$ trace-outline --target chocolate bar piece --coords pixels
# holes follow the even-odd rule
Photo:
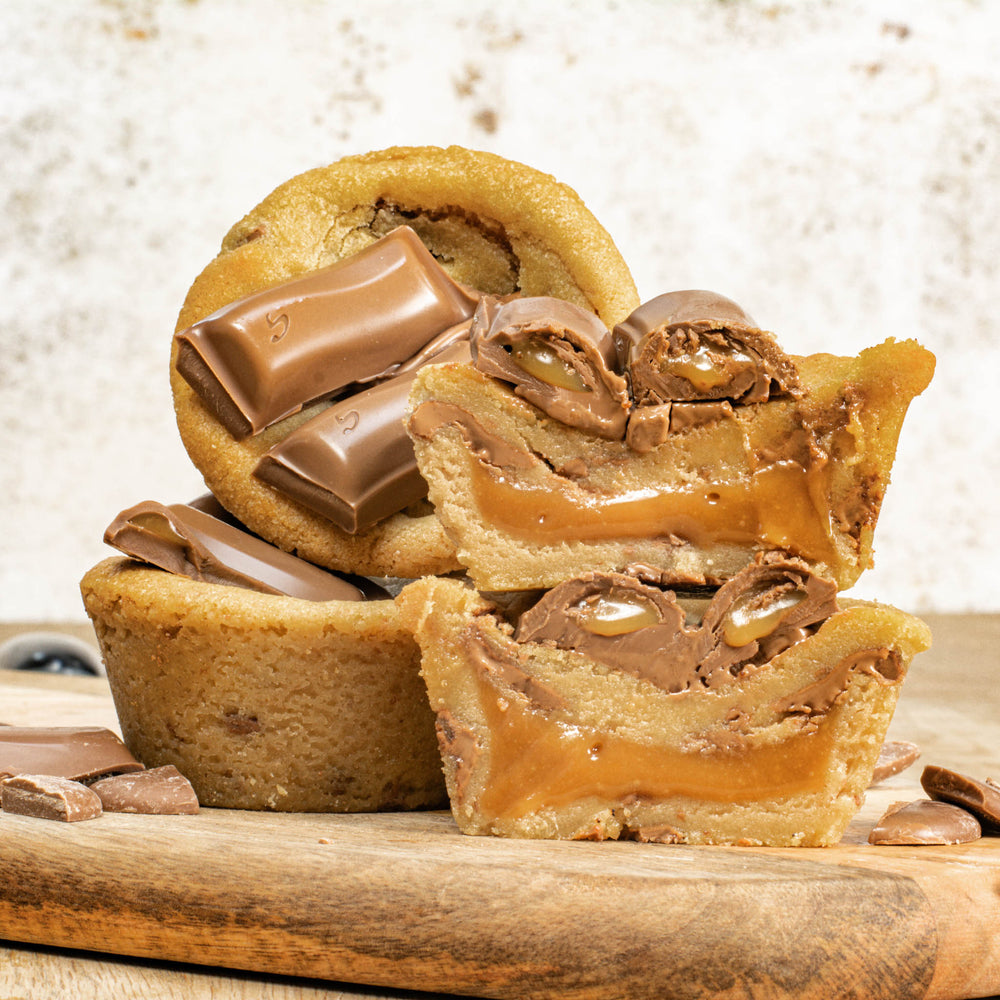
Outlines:
[[[102,813],[102,805],[99,796],[82,783],[62,777],[49,775],[21,774],[5,779],[0,786],[0,808],[7,813],[65,822],[74,822],[98,818]]]
[[[906,741],[886,741],[880,751],[870,784],[875,785],[901,772],[913,764],[920,757],[920,749],[916,744]]]
[[[570,303],[550,297],[530,297],[501,303],[483,298],[473,319],[471,336],[474,364],[480,371],[513,385],[515,393],[561,422],[611,440],[623,438],[630,404],[625,379],[613,369],[617,359],[612,334],[596,316]]]
[[[112,776],[93,783],[90,787],[100,798],[104,811],[143,814],[173,815],[198,813],[199,809],[198,798],[190,782],[171,764],[139,772]]]
[[[985,827],[1000,831],[1000,787],[990,782],[984,782],[939,766],[929,765],[924,768],[921,777],[921,784],[927,794],[933,799],[960,806],[975,815]]]
[[[906,804],[897,803],[884,814],[870,833],[868,840],[873,845],[892,846],[952,845],[972,842],[981,838],[981,826],[974,816],[962,808],[948,803],[928,800],[917,800]]]
[[[628,370],[636,405],[655,405],[669,402],[728,399],[740,403],[763,402],[775,394],[794,393],[799,388],[796,367],[770,334],[758,329],[753,319],[734,301],[710,291],[690,290],[663,294],[642,304],[612,331],[621,369]]]
[[[0,775],[43,774],[84,781],[112,773],[143,770],[143,765],[134,758],[120,738],[110,730],[99,727],[34,727],[0,726]]]
[[[351,581],[283,551],[252,534],[199,508],[200,503],[164,505],[154,501],[145,501],[121,512],[106,530],[105,541],[126,554],[172,573],[205,582],[237,586],[269,594],[281,594],[313,601],[355,601],[388,597],[387,591],[366,580]]]
[[[393,377],[336,402],[286,436],[260,460],[253,475],[353,534],[363,530],[425,496],[428,489],[418,470],[412,444],[404,425],[409,391],[418,369],[427,363],[468,362],[471,356],[468,340],[460,339],[436,351],[427,350],[404,364]],[[467,336],[467,323],[455,329],[462,337]]]
[[[409,227],[399,227],[367,248],[332,265],[233,303],[177,335],[177,369],[219,421],[238,439],[256,433],[308,404],[332,396],[348,385],[370,379],[412,357],[439,333],[472,316],[480,297],[452,280]]]

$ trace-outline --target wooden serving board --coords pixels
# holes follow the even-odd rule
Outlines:
[[[106,816],[70,826],[0,813],[0,937],[12,941],[399,989],[503,998],[789,997],[962,998],[1000,993],[1000,837],[948,848],[875,848],[865,842],[870,825],[890,802],[919,796],[919,766],[872,792],[841,846],[827,849],[748,849],[605,843],[520,842],[461,836],[447,813],[312,816],[207,810],[191,817]],[[892,734],[922,743],[925,760],[985,775],[1000,767],[1000,725],[991,718],[996,698],[979,679],[996,664],[1000,618],[974,619],[978,638],[972,643],[963,622],[936,623],[938,643],[907,682]],[[62,685],[49,678],[28,680],[0,678],[0,722],[19,724],[103,723],[108,697],[96,681]]]

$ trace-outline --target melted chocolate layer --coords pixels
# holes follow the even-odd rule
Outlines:
[[[808,635],[809,629],[837,611],[835,584],[813,574],[804,562],[771,556],[747,567],[712,595],[663,589],[654,570],[636,566],[631,574],[589,573],[553,588],[519,618],[514,638],[519,642],[540,642],[581,653],[596,661],[649,680],[666,691],[678,692],[698,685],[711,688],[730,681],[749,664],[764,662]]]

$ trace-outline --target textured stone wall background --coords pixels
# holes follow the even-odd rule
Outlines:
[[[6,0],[0,8],[0,264],[5,281],[0,343],[0,620],[82,619],[76,581],[103,554],[102,530],[118,510],[140,499],[185,500],[202,490],[176,435],[166,373],[170,336],[183,295],[230,225],[284,178],[347,153],[399,144],[459,144],[491,150],[548,171],[577,189],[617,240],[645,298],[670,289],[705,286],[735,297],[794,353],[853,353],[888,336],[918,338],[939,356],[936,380],[910,411],[877,537],[876,566],[854,591],[914,610],[1000,610],[993,565],[998,552],[1000,342],[994,330],[1000,244],[1000,5],[984,0],[884,0],[787,3],[619,0],[389,3],[241,0]]]

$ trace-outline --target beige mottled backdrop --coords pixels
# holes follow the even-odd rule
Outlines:
[[[165,371],[174,318],[191,279],[214,254],[227,228],[284,178],[347,153],[399,144],[458,144],[487,149],[549,171],[578,190],[617,240],[645,297],[678,287],[708,287],[736,298],[792,352],[853,353],[886,337],[917,337],[938,355],[937,379],[911,410],[877,537],[876,566],[855,590],[915,610],[1000,610],[994,567],[998,551],[1000,343],[995,327],[1000,262],[1000,4],[986,0],[888,0],[767,3],[748,0],[425,2],[282,0],[5,0],[0,6],[0,265],[4,277],[0,342],[0,620],[81,620],[77,580],[103,554],[102,530],[118,510],[140,499],[185,500],[202,489],[177,438]]]

